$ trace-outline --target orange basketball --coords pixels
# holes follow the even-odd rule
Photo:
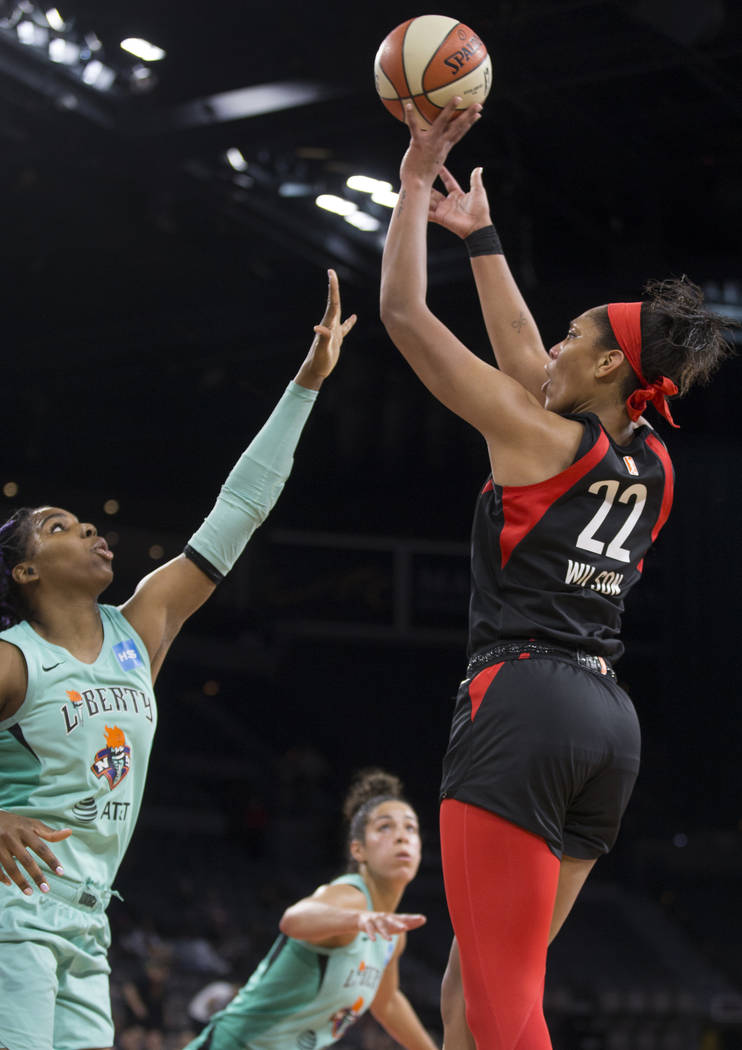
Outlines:
[[[471,104],[484,102],[490,89],[492,77],[491,59],[481,39],[467,26],[450,17],[438,15],[424,15],[409,19],[390,32],[379,47],[374,64],[376,89],[384,105],[397,119],[404,121],[403,103],[411,99],[424,123],[431,123],[452,96],[461,95],[460,109],[468,108]]]

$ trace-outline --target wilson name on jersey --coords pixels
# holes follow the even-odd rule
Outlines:
[[[672,465],[664,444],[649,426],[638,427],[629,446],[616,446],[593,413],[571,417],[583,424],[584,434],[574,463],[556,476],[534,485],[498,486],[490,476],[477,501],[472,534],[469,656],[508,638],[532,638],[591,652],[615,661],[624,650],[619,636],[625,597],[642,573],[643,559],[667,519],[672,505],[674,477]]]

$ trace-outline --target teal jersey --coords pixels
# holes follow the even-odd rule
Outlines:
[[[52,846],[69,880],[89,880],[101,886],[110,886],[127,847],[138,816],[157,716],[148,654],[145,645],[121,612],[113,606],[99,605],[104,637],[101,651],[93,664],[82,663],[67,650],[43,639],[25,620],[0,634],[0,639],[16,646],[24,656],[28,674],[28,688],[22,705],[12,717],[0,721],[0,809],[39,819],[54,829],[70,827],[73,834]]]
[[[386,967],[393,956],[398,938],[396,934],[390,942],[379,937],[374,941],[360,932],[348,946],[335,948],[327,948],[281,935],[246,984],[228,1006],[213,1017],[210,1026],[248,1050],[318,1050],[340,1039],[348,1029],[371,1005]],[[365,893],[369,910],[373,910],[370,894],[360,875],[350,874],[335,879],[333,883],[351,884]]]

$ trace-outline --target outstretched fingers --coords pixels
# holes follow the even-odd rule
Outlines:
[[[339,286],[337,275],[333,269],[328,269],[328,290],[326,308],[322,320],[320,324],[324,325],[331,321],[334,317],[339,317],[341,308]]]
[[[425,924],[427,918],[421,914],[402,914],[382,912],[360,912],[358,920],[359,930],[367,934],[370,939],[375,941],[377,936],[389,941],[394,936],[409,930],[417,928]]]
[[[445,188],[447,193],[457,192],[461,193],[465,192],[450,171],[443,165],[442,165],[439,172],[439,176]]]

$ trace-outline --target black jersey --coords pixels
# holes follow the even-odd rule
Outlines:
[[[625,596],[641,575],[644,557],[668,517],[672,505],[674,473],[666,447],[647,424],[637,428],[628,447],[615,444],[594,414],[571,416],[585,427],[575,462],[561,473],[540,483],[522,486],[499,486],[489,477],[477,501],[472,533],[471,556],[472,584],[469,623],[469,657],[507,639],[536,639],[593,653],[615,661],[624,650],[619,636]]]

